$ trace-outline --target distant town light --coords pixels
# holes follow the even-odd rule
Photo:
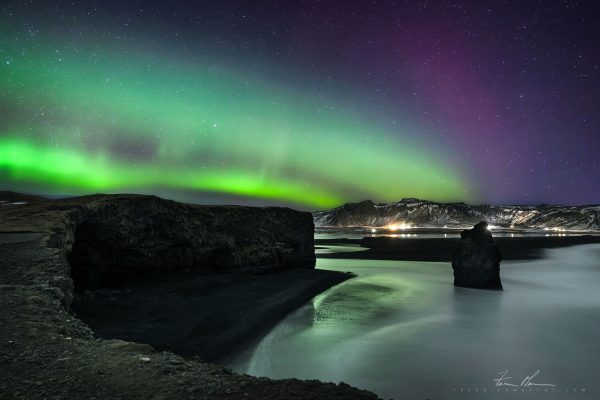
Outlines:
[[[391,224],[386,226],[386,229],[393,231],[410,229],[411,228],[411,224],[407,224],[401,223],[403,224]]]

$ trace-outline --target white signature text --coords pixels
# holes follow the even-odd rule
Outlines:
[[[546,383],[537,383],[533,381],[536,376],[540,374],[540,370],[536,370],[532,375],[527,376],[519,383],[512,383],[511,381],[514,377],[508,376],[510,371],[506,370],[498,373],[499,378],[493,379],[494,382],[496,382],[495,386],[500,387],[500,386],[521,387],[531,387],[535,386],[550,387],[554,387],[557,385]]]

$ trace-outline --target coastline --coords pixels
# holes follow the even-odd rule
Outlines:
[[[0,375],[0,392],[8,398],[33,398],[168,399],[172,398],[205,399],[267,398],[276,399],[375,399],[375,394],[343,384],[293,379],[275,380],[236,374],[217,364],[259,338],[280,320],[318,294],[352,277],[348,273],[286,266],[260,268],[207,270],[181,275],[165,274],[162,280],[138,282],[128,281],[131,285],[106,289],[73,286],[71,266],[68,257],[72,244],[77,241],[76,227],[89,208],[104,200],[96,196],[59,202],[46,201],[38,206],[7,207],[2,210],[9,217],[0,224],[0,327],[0,336],[7,339],[0,343],[0,368],[8,373]],[[329,244],[362,246],[365,251],[319,254],[317,258],[390,259],[424,261],[448,261],[457,239],[422,239],[364,238],[359,240],[339,239],[316,239],[316,248]],[[581,237],[496,239],[506,259],[539,258],[543,248],[600,242],[600,237]],[[263,244],[267,257],[279,237],[273,237],[274,242]],[[155,198],[137,197],[133,200],[151,203],[163,202]],[[281,253],[275,261],[293,260]],[[184,207],[175,203],[164,203],[172,208]]]
[[[218,363],[234,353],[249,342],[256,340],[291,312],[319,294],[336,285],[353,277],[352,274],[322,270],[290,270],[259,275],[244,273],[216,274],[172,280],[161,284],[115,289],[86,290],[75,294],[73,309],[77,316],[91,327],[97,336],[106,339],[118,339],[149,344],[158,350],[167,350],[183,356],[198,357],[204,361]]]
[[[373,393],[342,383],[337,384],[311,380],[288,379],[276,380],[236,374],[219,365],[205,362],[197,357],[183,357],[167,351],[160,351],[147,344],[113,339],[109,340],[98,338],[90,327],[66,309],[65,300],[69,295],[69,270],[61,251],[46,247],[43,238],[25,241],[0,244],[2,267],[0,274],[0,349],[0,399],[40,399],[49,398],[72,399],[86,398],[107,399],[246,399],[250,398],[297,399],[327,398],[332,399],[378,399]],[[291,297],[298,301],[330,286],[338,279],[351,277],[343,273],[332,275],[318,274],[319,279],[307,279],[307,285],[292,296],[284,294],[280,296],[281,304],[271,310],[271,316],[284,316]],[[255,324],[263,323],[254,319]]]
[[[382,260],[450,262],[453,250],[457,247],[459,242],[459,238],[423,238],[401,239],[385,237],[365,237],[361,239],[315,239],[315,246],[334,245],[352,245],[362,247],[366,250],[349,253],[340,253],[334,252],[317,254],[317,258],[327,258],[340,259],[344,258]],[[586,235],[579,236],[547,237],[494,237],[494,243],[499,247],[503,260],[530,260],[542,258],[544,250],[554,248],[596,243],[600,243],[600,236]]]
[[[275,380],[236,374],[222,366],[204,361],[196,356],[182,356],[138,342],[101,338],[71,310],[76,292],[67,258],[74,239],[73,233],[87,207],[96,207],[98,196],[62,201],[42,201],[23,206],[6,206],[1,209],[0,228],[0,330],[0,399],[149,399],[156,400],[179,399],[313,399],[317,398],[342,399],[378,399],[375,394],[346,384],[294,379]],[[235,344],[245,334],[245,328],[258,333],[261,324],[274,323],[298,305],[331,286],[352,276],[342,273],[323,273],[312,270],[285,266],[290,259],[284,257],[277,260],[284,263],[280,275],[273,274],[273,268],[248,269],[244,271],[225,270],[213,275],[228,278],[271,277],[271,288],[277,289],[269,293],[265,285],[254,286],[255,291],[246,292],[248,302],[229,317],[229,322],[239,324],[239,329],[233,329],[223,338],[216,334],[218,321],[211,321],[213,332],[204,338],[223,340],[216,348],[235,350]],[[257,310],[253,316],[250,309],[260,297],[274,304],[263,317]],[[173,303],[170,313],[175,320],[181,313],[181,304]],[[214,312],[225,305],[217,295],[212,304]],[[139,201],[154,203],[164,201],[151,197],[136,197]],[[305,279],[294,290],[290,289],[302,275]],[[175,208],[185,207],[171,202],[164,203]]]

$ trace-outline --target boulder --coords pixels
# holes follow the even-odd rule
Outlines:
[[[502,259],[501,254],[498,248],[494,243],[492,235],[486,222],[481,221],[471,229],[461,231],[461,239],[457,248],[453,251],[452,260],[452,267],[454,271],[454,285],[463,287],[502,290],[502,286],[500,278],[500,262]]]

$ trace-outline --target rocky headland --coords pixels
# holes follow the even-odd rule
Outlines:
[[[258,333],[319,292],[350,277],[345,274],[314,270],[313,222],[310,214],[282,208],[221,207],[182,204],[150,196],[122,195],[98,195],[60,200],[49,200],[0,192],[0,371],[0,398],[15,399],[314,399],[372,399],[376,395],[346,385],[293,379],[273,380],[237,374],[205,360],[218,359]],[[102,310],[120,310],[112,324],[118,328],[111,331],[111,312],[102,314]],[[127,323],[136,327],[136,321],[147,321],[141,330],[131,329]],[[95,325],[104,332],[100,335],[90,327]],[[145,338],[139,332],[150,332]]]

